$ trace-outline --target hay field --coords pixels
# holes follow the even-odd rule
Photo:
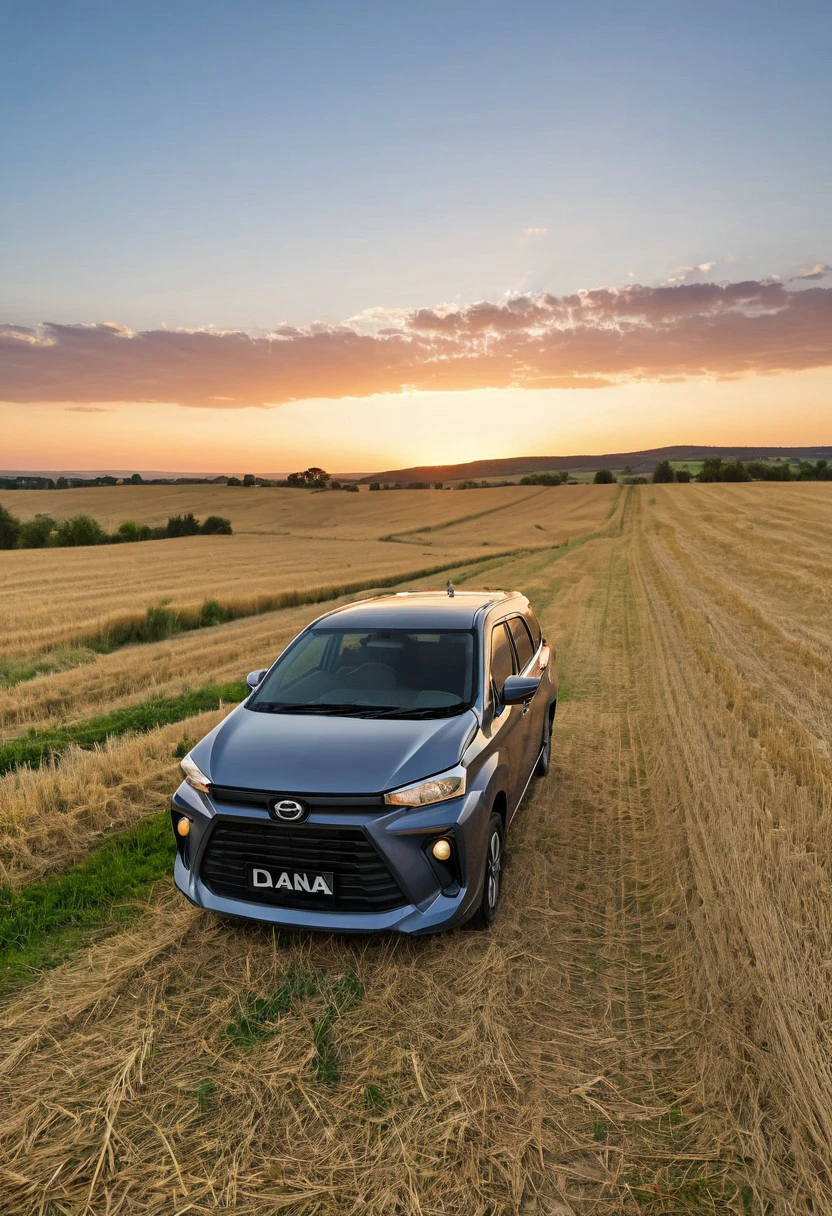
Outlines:
[[[418,941],[286,935],[212,920],[171,894],[169,878],[131,888],[85,930],[68,937],[20,917],[6,951],[39,950],[15,966],[0,1002],[0,1211],[14,1214],[232,1212],[241,1216],[379,1214],[387,1216],[590,1216],[716,1214],[791,1216],[832,1211],[831,993],[832,653],[832,486],[633,486],[585,526],[586,542],[466,567],[463,552],[455,578],[470,586],[520,585],[531,595],[556,650],[562,688],[550,779],[535,783],[510,834],[504,900],[492,934],[459,933]],[[103,852],[118,830],[138,831],[158,813],[177,776],[173,746],[216,721],[221,709],[138,735],[122,735],[96,751],[68,750],[51,765],[0,776],[0,871],[7,885],[0,913],[39,888],[51,893]],[[155,690],[168,694],[238,675],[270,657],[317,609],[300,606],[102,655],[71,671],[42,675],[4,692],[0,708],[6,738],[64,717],[77,721]]]
[[[458,560],[526,547],[554,545],[601,526],[617,501],[618,487],[507,488],[461,492],[411,491],[349,494],[201,486],[181,487],[118,487],[89,490],[6,492],[0,500],[19,516],[52,511],[56,516],[88,511],[109,529],[125,518],[154,524],[190,509],[201,518],[212,512],[229,516],[236,533],[230,537],[191,537],[70,551],[63,549],[9,551],[0,555],[0,656],[20,656],[80,642],[123,614],[140,613],[163,599],[183,609],[195,609],[208,598],[239,604],[260,596],[407,574]]]

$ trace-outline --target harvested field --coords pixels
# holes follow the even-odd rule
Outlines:
[[[832,944],[832,752],[832,486],[638,486],[615,497],[590,486],[550,491],[531,501],[503,489],[474,508],[474,493],[408,496],[495,512],[469,525],[527,536],[530,519],[546,528],[540,551],[466,567],[465,526],[418,512],[384,525],[365,544],[423,559],[415,543],[425,534],[470,586],[520,585],[530,595],[556,648],[561,685],[552,775],[534,784],[510,833],[504,901],[494,930],[417,940],[317,938],[219,922],[190,908],[149,870],[124,907],[88,912],[83,932],[70,939],[32,922],[26,930],[38,951],[0,999],[0,1212],[24,1215],[199,1213],[416,1216],[672,1216],[799,1216],[832,1211],[832,999],[828,981]],[[133,832],[161,810],[176,777],[175,745],[218,719],[218,709],[86,751],[70,748],[53,765],[0,776],[0,949],[17,948],[2,926],[22,924],[25,893],[64,880],[118,832]],[[4,739],[230,680],[267,661],[318,609],[298,606],[96,656],[71,670],[39,675],[1,694]],[[4,555],[4,593],[15,603],[13,560],[42,554]],[[554,510],[587,495],[571,523]],[[586,543],[557,547],[571,525]],[[95,550],[102,572],[121,549]],[[351,501],[401,499],[392,494],[342,496]],[[175,510],[209,508],[191,497]]]
[[[257,597],[295,594],[400,576],[469,558],[534,546],[552,546],[602,526],[617,499],[618,487],[575,486],[544,490],[526,487],[462,492],[412,491],[348,494],[269,489],[236,490],[226,487],[165,487],[164,501],[173,504],[160,510],[153,505],[156,486],[90,490],[7,492],[0,500],[18,515],[47,511],[68,515],[87,509],[108,529],[127,517],[155,523],[188,509],[202,516],[219,510],[233,521],[235,536],[200,536],[75,550],[51,549],[4,552],[0,561],[0,657],[27,656],[51,649],[80,644],[161,601],[195,612],[208,599],[230,606],[238,614],[256,608]],[[203,491],[188,498],[185,491]]]

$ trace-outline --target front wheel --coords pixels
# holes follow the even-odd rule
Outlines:
[[[475,928],[486,929],[490,928],[496,917],[501,887],[504,847],[504,836],[503,821],[497,813],[492,813],[489,820],[486,841],[486,861],[481,900],[477,910],[469,923]]]

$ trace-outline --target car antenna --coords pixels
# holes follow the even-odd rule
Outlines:
[[[455,594],[454,584],[450,578],[447,583],[447,595],[451,598],[453,598]]]

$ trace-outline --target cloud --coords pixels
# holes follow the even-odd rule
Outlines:
[[[113,412],[107,407],[89,404],[78,404],[65,407],[68,412],[92,413]]]
[[[703,278],[707,276],[716,264],[715,260],[693,265],[685,265],[675,268],[668,277],[668,282],[673,283],[682,283]]]
[[[351,324],[299,326],[283,324],[265,335],[213,330],[162,329],[134,332],[113,323],[0,328],[0,381],[3,399],[12,402],[58,402],[82,409],[121,402],[158,402],[213,409],[267,407],[302,399],[357,397],[414,389],[447,391],[513,387],[598,388],[627,381],[770,374],[832,365],[832,288],[809,286],[793,290],[778,280],[751,280],[731,283],[695,282],[656,287],[628,284],[557,296],[546,293],[520,294],[499,301],[364,313]]]
[[[523,229],[522,234],[526,239],[535,239],[540,238],[548,234],[549,231],[548,227],[540,226],[531,226]]]
[[[808,269],[804,269],[794,278],[805,280],[819,280],[832,272],[832,265],[822,263],[818,263]]]

